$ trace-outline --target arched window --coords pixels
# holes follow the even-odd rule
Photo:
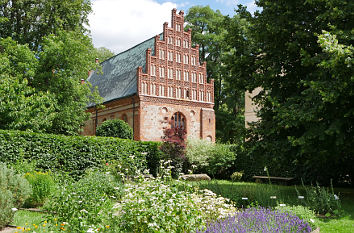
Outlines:
[[[174,128],[179,127],[183,129],[187,128],[186,127],[186,120],[185,116],[181,113],[180,112],[176,112],[171,118],[171,127]]]

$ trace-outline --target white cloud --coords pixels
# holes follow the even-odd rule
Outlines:
[[[257,10],[259,10],[262,9],[256,6],[258,5],[256,5],[254,0],[246,3],[247,9],[247,10],[253,14],[255,14],[253,13]]]
[[[167,2],[161,4],[153,0],[96,0],[92,2],[93,12],[89,17],[90,29],[95,47],[99,47],[103,46],[117,53],[121,52],[162,32],[164,22],[168,22],[170,26],[171,14],[171,10],[177,6],[175,3]]]

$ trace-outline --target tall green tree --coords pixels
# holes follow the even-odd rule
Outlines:
[[[33,80],[38,66],[38,62],[33,52],[25,45],[20,45],[8,37],[7,39],[0,39],[0,129],[30,130],[36,132],[46,132],[52,128],[52,124],[55,114],[55,107],[56,102],[54,96],[46,92],[39,92],[28,85],[28,80]]]
[[[345,180],[350,182],[353,175],[353,116],[353,75],[351,46],[353,42],[353,16],[354,2],[343,0],[310,0],[288,1],[258,0],[257,5],[263,8],[262,12],[256,13],[252,25],[252,35],[261,50],[257,57],[252,78],[248,80],[247,87],[251,90],[256,87],[260,86],[264,89],[254,100],[262,107],[258,113],[261,118],[251,129],[247,143],[253,155],[262,158],[266,158],[270,172],[281,175],[292,174],[303,178],[307,181],[315,181],[328,182],[332,177],[337,182]],[[322,34],[323,30],[333,32],[337,35],[338,45],[335,39]]]
[[[226,63],[226,58],[230,52],[231,47],[227,43],[227,37],[231,35],[227,30],[231,22],[231,18],[226,18],[218,10],[214,11],[208,6],[196,6],[190,8],[185,18],[187,23],[186,30],[192,28],[192,43],[199,44],[200,54],[200,63],[207,62],[207,72],[208,80],[214,79],[214,95],[216,119],[216,135],[217,139],[223,142],[234,142],[239,139],[244,125],[242,116],[243,112],[243,95],[244,91],[239,91],[239,89],[233,89],[229,79],[231,75],[229,68]]]
[[[0,37],[10,37],[22,44],[28,44],[29,47],[34,50],[38,50],[43,38],[51,34],[55,34],[60,31],[73,31],[78,30],[83,33],[88,32],[84,24],[88,25],[88,15],[91,11],[91,2],[88,0],[0,0]]]
[[[99,62],[102,62],[114,56],[114,53],[108,49],[104,47],[98,47],[100,48],[95,48],[96,58],[98,58]]]

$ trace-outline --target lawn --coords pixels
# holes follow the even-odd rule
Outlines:
[[[203,188],[209,189],[218,194],[235,202],[238,207],[244,207],[248,205],[252,205],[273,206],[278,205],[281,203],[285,203],[288,205],[296,205],[301,204],[302,200],[298,198],[298,196],[294,186],[289,186],[275,185],[241,182],[233,182],[222,180],[215,181],[209,181],[193,182],[193,185]],[[340,217],[332,218],[327,218],[321,217],[317,218],[318,223],[321,232],[328,233],[335,233],[333,232],[344,233],[353,232],[354,226],[354,188],[335,188],[335,193],[339,193],[342,205],[343,213]],[[298,186],[297,188],[301,195],[303,195],[303,188]]]

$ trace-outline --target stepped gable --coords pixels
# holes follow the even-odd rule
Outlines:
[[[136,94],[137,92],[137,69],[140,65],[145,73],[146,71],[146,50],[151,48],[152,54],[155,54],[155,36],[137,45],[106,60],[101,63],[102,69],[101,71],[92,72],[88,79],[88,81],[92,84],[93,88],[97,87],[100,95],[104,99],[104,103]],[[163,39],[163,34],[161,33],[159,38]],[[88,108],[94,105],[93,104],[89,104]]]

